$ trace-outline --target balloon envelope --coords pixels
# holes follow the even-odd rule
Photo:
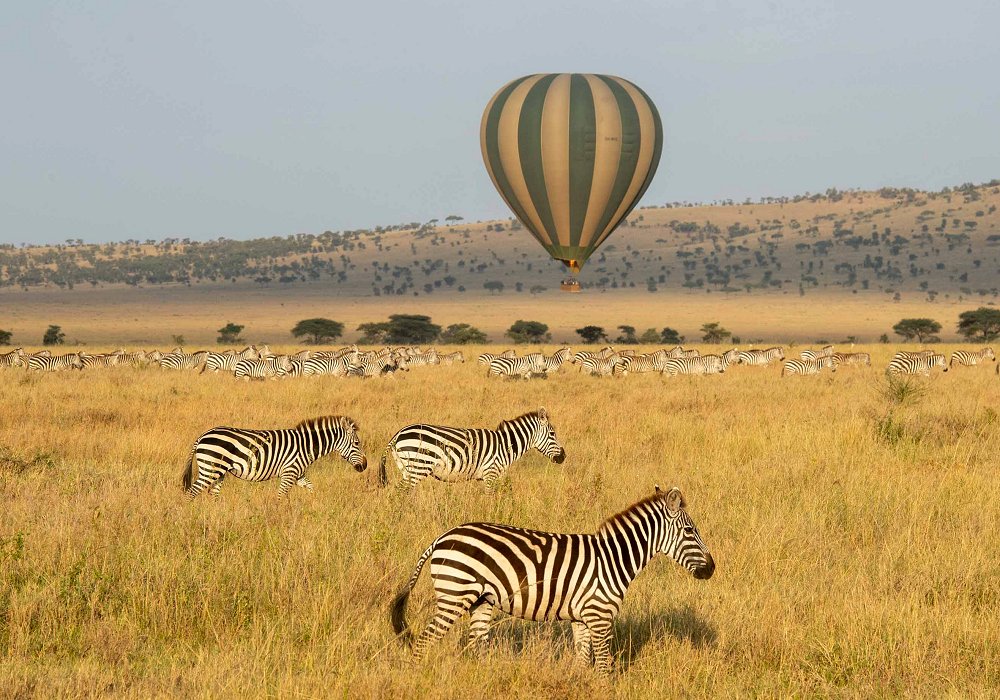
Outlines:
[[[654,104],[640,88],[619,77],[591,74],[537,74],[516,79],[499,90],[486,107],[481,124],[481,147],[484,161],[494,185],[519,220],[550,253],[576,272],[626,217],[649,186],[660,159],[663,137],[661,121]]]

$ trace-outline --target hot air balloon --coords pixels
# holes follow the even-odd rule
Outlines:
[[[513,80],[496,93],[483,112],[480,137],[483,159],[495,187],[515,215],[554,259],[561,260],[574,276],[563,288],[579,291],[575,277],[587,260],[633,209],[650,184],[659,162],[663,141],[662,124],[654,104],[642,90],[627,80],[605,74],[534,74]]]

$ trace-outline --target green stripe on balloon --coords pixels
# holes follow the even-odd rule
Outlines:
[[[570,196],[569,200],[570,242],[572,246],[580,246],[583,227],[590,197],[596,153],[596,116],[593,96],[587,78],[574,73],[571,77],[569,120],[569,170]]]
[[[546,239],[550,245],[557,245],[558,241],[545,181],[542,155],[541,128],[543,109],[546,95],[550,86],[558,75],[552,74],[541,78],[528,92],[521,109],[518,124],[518,146],[521,170],[528,192],[539,218],[543,230],[537,232],[539,236]]]

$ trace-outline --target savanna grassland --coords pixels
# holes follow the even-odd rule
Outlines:
[[[11,369],[0,373],[0,697],[331,697],[496,698],[832,696],[995,696],[1000,690],[1000,496],[996,487],[1000,382],[992,364],[915,380],[926,391],[906,399],[886,389],[882,371],[894,346],[869,346],[876,366],[781,380],[778,368],[733,367],[722,377],[591,379],[566,370],[544,382],[487,381],[480,365],[418,368],[394,380],[301,379],[240,384],[228,376],[120,368],[35,376]],[[391,635],[386,608],[426,545],[445,529],[468,520],[489,520],[554,531],[594,531],[603,519],[652,492],[654,484],[679,487],[719,567],[713,579],[699,582],[666,558],[657,558],[631,587],[615,630],[616,672],[609,682],[574,664],[568,626],[496,619],[493,647],[483,661],[463,651],[465,623],[435,647],[426,665],[413,666]],[[183,501],[179,476],[193,440],[211,426],[290,427],[304,417],[343,413],[357,419],[371,467],[360,475],[338,458],[324,458],[309,471],[316,492],[294,489],[287,500],[276,499],[277,485],[226,480],[221,500]],[[376,487],[375,469],[386,442],[400,426],[417,421],[487,427],[540,406],[547,407],[569,456],[561,466],[534,452],[514,466],[498,496],[487,495],[480,484],[423,483],[408,499]],[[421,627],[430,615],[430,589],[425,571],[410,603],[410,624]]]

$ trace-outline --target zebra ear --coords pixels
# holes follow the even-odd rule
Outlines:
[[[682,494],[678,487],[672,487],[665,497],[668,510],[675,511],[685,508],[686,503]]]
[[[548,421],[548,415],[546,410],[544,407],[540,407],[537,413],[540,419]]]

